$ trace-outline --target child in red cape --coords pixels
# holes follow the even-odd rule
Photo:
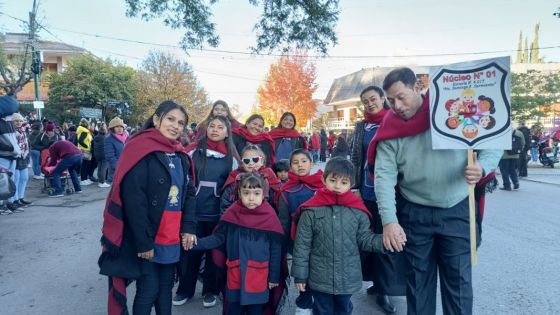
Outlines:
[[[265,313],[265,305],[269,302],[270,290],[277,287],[280,281],[281,257],[281,237],[283,233],[282,228],[274,210],[265,199],[266,184],[264,178],[257,173],[249,172],[241,175],[238,186],[239,200],[232,204],[222,216],[213,235],[198,240],[194,250],[219,249],[220,254],[213,255],[216,265],[227,268],[226,281],[224,293],[224,315],[240,315],[244,313],[251,315],[259,315]],[[187,243],[185,239],[183,248],[188,249]]]
[[[362,277],[360,265],[360,250],[384,253],[382,235],[374,234],[370,229],[370,214],[360,198],[350,192],[355,176],[354,168],[351,162],[343,158],[333,158],[327,163],[323,176],[323,181],[325,188],[318,190],[313,198],[302,204],[299,210],[294,248],[292,268],[292,274],[295,279],[297,289],[301,292],[309,291],[313,297],[313,313],[318,315],[329,314],[352,314],[351,295],[362,289]]]
[[[223,187],[220,205],[221,214],[222,213],[237,200],[237,194],[236,181],[241,174],[248,172],[258,172],[265,178],[265,197],[272,204],[275,196],[279,190],[280,184],[280,180],[276,176],[274,172],[271,168],[265,167],[266,163],[266,157],[262,150],[257,145],[247,145],[241,152],[241,163],[238,169],[231,172],[226,181]]]

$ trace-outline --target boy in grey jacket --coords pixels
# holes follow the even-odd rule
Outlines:
[[[382,235],[371,233],[370,226],[369,213],[361,199],[350,191],[354,180],[354,168],[351,162],[341,157],[331,159],[327,164],[323,176],[323,181],[326,188],[318,190],[312,198],[306,202],[298,209],[297,230],[295,237],[292,271],[297,289],[301,291],[311,290],[314,300],[314,314],[351,314],[353,307],[350,299],[352,294],[360,290],[362,286],[362,277],[360,265],[360,250],[384,253]]]

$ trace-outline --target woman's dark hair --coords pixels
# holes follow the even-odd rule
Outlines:
[[[493,99],[485,96],[484,95],[480,95],[478,98],[479,101],[485,101],[489,102],[490,106],[489,110],[490,114],[494,114],[495,112],[495,105]]]
[[[231,170],[233,161],[234,153],[234,146],[232,138],[232,134],[231,125],[227,117],[219,116],[211,116],[207,121],[209,126],[211,121],[218,120],[226,126],[227,130],[226,138],[224,140],[226,144],[227,149],[226,160],[226,165],[228,165],[228,170]],[[198,142],[197,149],[202,151],[202,160],[201,164],[196,167],[198,178],[201,178],[201,171],[205,171],[206,162],[207,156],[207,139],[208,141],[207,130],[202,133],[202,136]],[[213,170],[207,170],[211,172]]]
[[[392,85],[400,81],[405,85],[412,88],[416,85],[417,79],[415,73],[411,69],[406,67],[404,67],[395,69],[388,73],[383,82],[383,90],[387,91]]]
[[[214,116],[213,112],[215,107],[218,105],[220,105],[224,107],[226,109],[227,113],[227,117],[230,121],[235,119],[232,115],[228,103],[222,100],[218,100],[213,103],[210,111],[205,121],[208,122],[210,118]]]
[[[247,144],[240,153],[240,158],[242,158],[245,152],[250,151],[255,151],[259,153],[262,158],[263,162],[263,166],[266,165],[266,155],[260,147],[256,145],[252,144]]]
[[[262,116],[259,114],[252,114],[252,115],[248,117],[245,123],[245,125],[249,124],[252,121],[256,119],[259,119],[263,121],[263,124],[265,120],[264,120],[263,116]]]
[[[329,175],[332,175],[337,177],[348,178],[353,185],[355,180],[354,175],[355,177],[354,165],[348,160],[342,157],[334,157],[327,162],[324,172],[323,177],[326,180]]]
[[[290,165],[291,165],[293,157],[297,155],[304,155],[311,161],[313,161],[311,153],[309,151],[302,148],[301,148],[294,150],[290,155],[290,160],[289,158]]]
[[[494,117],[490,116],[489,115],[489,119],[490,121],[485,129],[490,130],[488,129],[492,129],[496,125],[496,121]]]
[[[361,100],[363,95],[368,92],[371,91],[375,91],[379,96],[381,98],[385,96],[384,93],[383,89],[377,86],[368,86],[361,92],[359,96],[361,102]],[[385,109],[389,109],[390,107],[386,99],[385,99],[383,104],[383,108]]]
[[[265,181],[263,177],[258,173],[254,172],[246,172],[248,173],[243,173],[240,177],[238,185],[238,186],[239,193],[241,189],[252,189],[259,188],[264,190],[265,188]]]
[[[173,110],[176,109],[180,110],[185,116],[185,126],[187,125],[189,117],[187,112],[185,108],[178,104],[170,100],[162,102],[155,111],[154,115],[155,115],[161,119],[162,118],[168,113]],[[150,128],[154,128],[155,126],[153,120],[153,115],[151,115],[146,121],[143,126],[141,130],[146,130]]]
[[[292,116],[292,117],[294,121],[294,127],[293,125],[292,130],[294,130],[296,126],[297,120],[296,122],[296,118],[294,114],[290,112],[287,112],[283,113],[279,121],[277,128],[283,128],[282,126],[282,122],[285,117],[289,115]]]

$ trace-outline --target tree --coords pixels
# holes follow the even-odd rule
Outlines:
[[[306,55],[296,52],[296,55],[286,55],[280,58],[279,61],[271,65],[264,83],[258,88],[257,95],[259,106],[259,113],[262,114],[268,124],[273,125],[277,125],[281,116],[285,112],[291,112],[297,117],[297,127],[304,127],[308,119],[312,118],[316,111],[316,104],[312,96],[318,86],[314,83],[316,76],[315,64],[309,62]]]
[[[138,75],[139,79],[139,87],[135,96],[135,106],[133,110],[133,116],[138,120],[143,120],[153,113],[158,105],[165,100],[172,100],[182,105],[186,108],[189,115],[189,122],[201,122],[206,116],[210,109],[210,105],[206,91],[199,84],[190,66],[187,62],[183,62],[168,53],[160,52],[151,52],[141,65]]]
[[[54,73],[49,76],[50,88],[48,102],[45,112],[46,117],[55,118],[59,121],[76,120],[79,116],[79,107],[99,108],[103,110],[104,116],[115,116],[107,106],[109,102],[125,102],[131,105],[137,86],[136,73],[134,69],[114,63],[110,60],[102,60],[90,55],[72,57],[63,73]]]
[[[551,105],[558,102],[560,98],[560,72],[545,73],[533,70],[523,73],[512,73],[511,105],[512,103],[512,119],[518,121],[524,121],[546,116],[551,109]]]
[[[529,61],[530,56],[529,55],[528,40],[526,36],[525,38],[525,42],[523,56],[523,63],[528,63]]]
[[[23,46],[22,50],[8,57],[3,48],[3,44],[4,40],[3,36],[0,36],[0,76],[1,74],[0,86],[7,95],[16,95],[21,90],[23,86],[30,82],[34,75],[31,71],[31,46],[29,41]]]
[[[530,63],[539,63],[539,48],[538,41],[539,33],[540,23],[537,23],[535,26],[533,42],[532,42],[531,46]]]
[[[522,43],[522,33],[520,30],[519,36],[517,52],[516,63],[523,63]]]
[[[252,48],[254,52],[271,51],[279,49],[287,53],[291,48],[314,49],[326,55],[329,46],[337,45],[337,37],[334,29],[338,20],[338,0],[307,0],[303,1],[289,0],[248,0],[251,4],[257,6],[261,4],[264,9],[259,21],[253,26],[257,37],[256,45]],[[200,47],[205,43],[215,48],[219,43],[219,37],[216,33],[215,24],[211,21],[212,13],[209,5],[215,4],[219,0],[179,0],[125,0],[127,7],[127,17],[140,17],[145,20],[163,18],[164,24],[174,29],[184,29],[185,33],[181,41],[181,45],[185,50]]]

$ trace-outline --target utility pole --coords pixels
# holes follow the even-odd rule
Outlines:
[[[43,67],[40,56],[41,52],[35,49],[36,41],[37,24],[36,20],[37,8],[36,0],[34,0],[32,10],[29,14],[29,39],[31,47],[32,55],[31,54],[32,60],[31,69],[34,74],[34,83],[35,101],[40,101],[39,85],[40,77],[41,72]],[[37,109],[38,118],[41,119],[41,108]]]

